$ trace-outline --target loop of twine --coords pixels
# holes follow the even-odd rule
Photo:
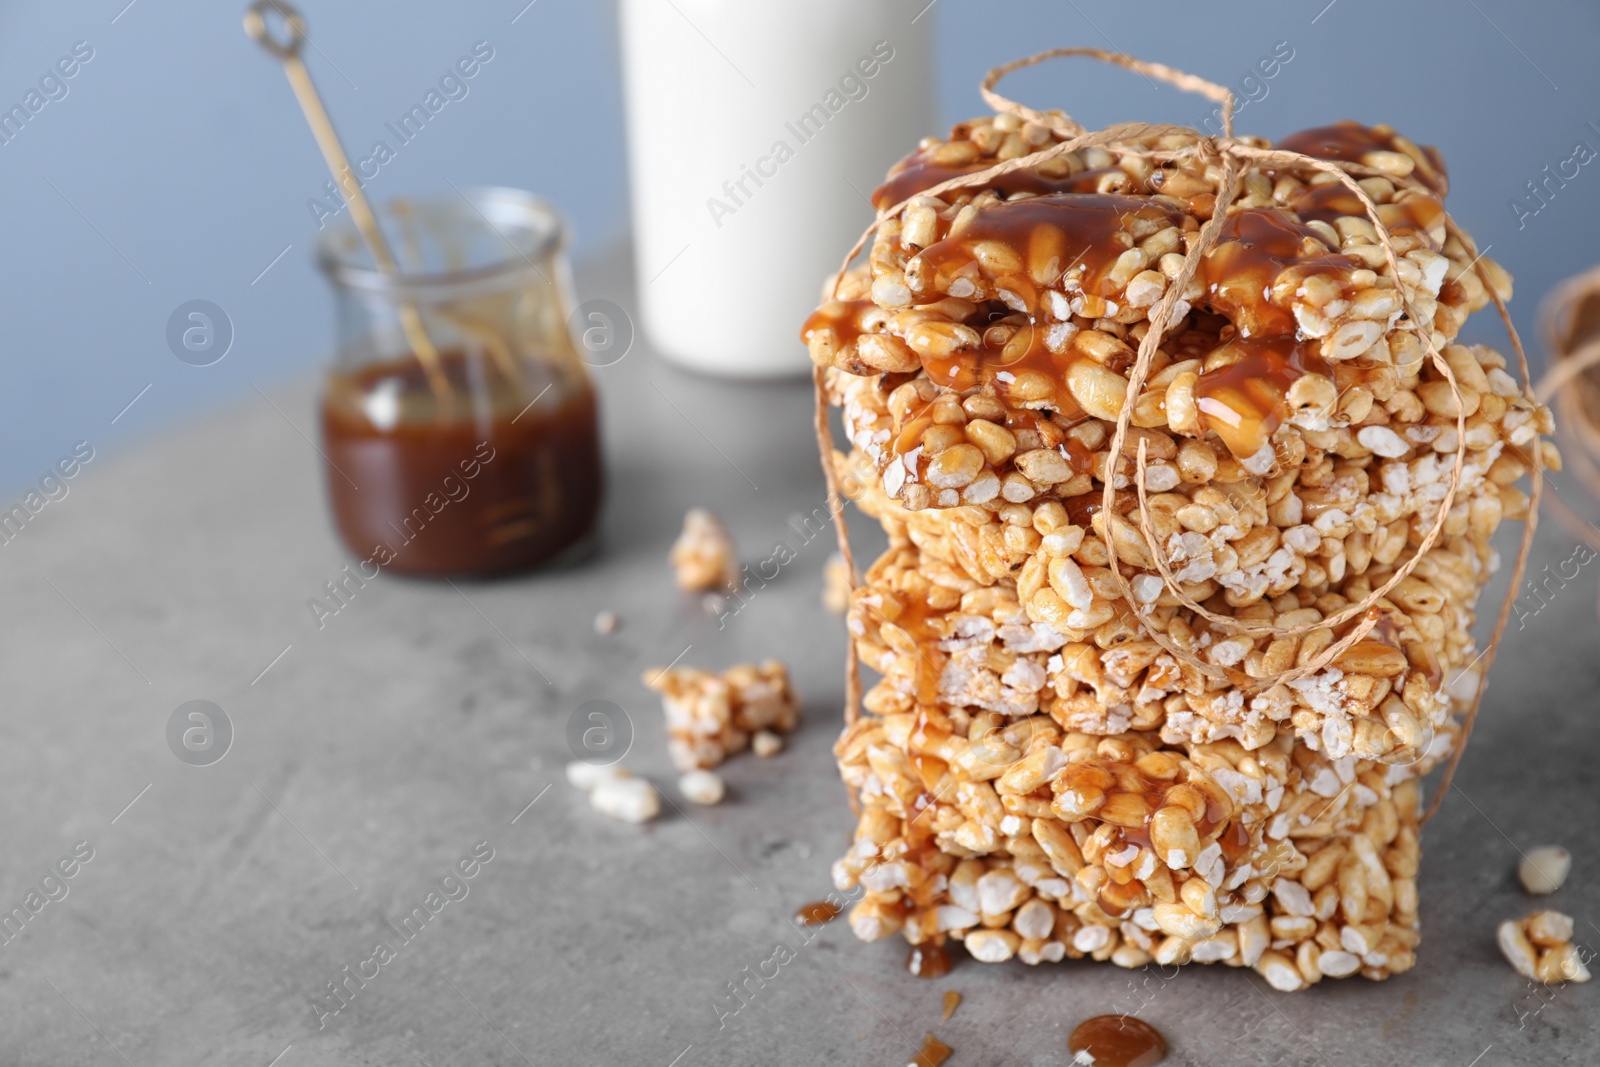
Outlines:
[[[1585,392],[1568,387],[1600,363],[1600,332],[1586,339],[1576,336],[1578,314],[1585,301],[1600,301],[1600,266],[1562,282],[1546,299],[1540,311],[1538,326],[1541,337],[1554,360],[1536,388],[1539,399],[1555,406],[1561,417],[1562,430],[1576,439],[1578,447],[1563,454],[1569,472],[1594,498],[1600,498],[1600,413],[1584,411]],[[1573,537],[1600,551],[1600,531],[1556,494],[1552,493],[1550,501],[1559,524]]]
[[[1517,556],[1492,634],[1484,653],[1473,698],[1463,713],[1460,734],[1455,742],[1441,782],[1421,819],[1425,825],[1438,810],[1447,794],[1465,750],[1485,693],[1489,674],[1514,605],[1536,532],[1543,487],[1543,458],[1540,440],[1536,437],[1530,450],[1532,467],[1530,501]],[[1532,392],[1531,371],[1525,350],[1504,301],[1493,287],[1485,284],[1513,346],[1525,388]],[[1472,238],[1447,219],[1447,225],[1477,264],[1481,257]],[[1477,275],[1483,280],[1483,270],[1478,266]]]
[[[833,441],[826,397],[826,369],[816,365],[813,370],[813,382],[816,401],[814,413],[814,429],[821,454],[830,511],[835,525],[839,551],[845,564],[849,589],[853,593],[856,586],[856,570],[844,512],[843,500],[838,487],[838,473],[835,468]],[[847,627],[845,715],[847,726],[854,725],[859,719],[862,687],[856,643]]]
[[[1258,148],[1233,137],[1234,96],[1228,89],[1177,69],[1094,48],[1065,48],[1046,51],[993,68],[980,83],[980,95],[995,111],[1046,127],[1066,140],[983,170],[953,177],[881,210],[847,254],[833,282],[833,296],[851,264],[884,221],[904,209],[915,196],[938,196],[953,189],[988,185],[1001,176],[1084,148],[1103,146],[1156,163],[1194,157],[1206,164],[1221,160],[1222,180],[1212,214],[1185,255],[1182,269],[1152,311],[1128,379],[1128,391],[1110,443],[1102,490],[1103,537],[1114,582],[1151,639],[1168,653],[1213,678],[1232,680],[1224,668],[1199,660],[1150,623],[1121,568],[1114,527],[1117,478],[1135,406],[1163,334],[1172,325],[1177,302],[1220,235],[1228,207],[1237,196],[1241,163],[1309,169],[1330,174],[1358,198],[1377,236],[1406,313],[1426,345],[1428,356],[1449,386],[1456,408],[1457,442],[1446,493],[1415,553],[1366,597],[1315,623],[1287,627],[1250,623],[1206,609],[1184,593],[1164,561],[1146,507],[1144,443],[1141,439],[1134,481],[1141,508],[1140,531],[1165,588],[1185,607],[1231,635],[1302,638],[1315,630],[1337,628],[1359,618],[1350,631],[1304,665],[1250,682],[1249,693],[1291,682],[1324,669],[1369,633],[1378,620],[1379,603],[1417,568],[1442,535],[1462,479],[1466,451],[1465,404],[1456,375],[1433,341],[1430,325],[1419,316],[1399,278],[1398,255],[1378,209],[1354,175],[1381,176],[1402,187],[1429,191],[1418,177],[1397,178],[1357,163],[1336,163],[1295,152]],[[1051,59],[1083,56],[1129,69],[1222,104],[1223,135],[1209,136],[1187,127],[1123,122],[1092,133],[1070,118],[1035,111],[994,91],[1004,76]],[[1480,705],[1488,671],[1510,613],[1532,544],[1542,477],[1538,443],[1532,450],[1534,474],[1530,510],[1508,593],[1489,644],[1475,699],[1463,715],[1463,725],[1440,789],[1423,819],[1430,818],[1448,789]],[[832,435],[827,413],[825,368],[814,372],[818,437],[841,554],[852,560],[832,459]],[[1476,258],[1470,266],[1494,301],[1517,355],[1526,391],[1533,393],[1525,351],[1504,304]],[[859,666],[851,640],[845,716],[849,724],[859,719]],[[1153,149],[1139,142],[1179,135],[1190,143],[1180,149]],[[1445,214],[1445,228],[1476,256],[1473,241]]]

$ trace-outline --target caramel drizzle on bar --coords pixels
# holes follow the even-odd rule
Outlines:
[[[1222,835],[1234,813],[1221,790],[1208,781],[1161,779],[1148,774],[1133,761],[1096,758],[1068,763],[1055,781],[1065,790],[1103,792],[1109,797],[1090,817],[1099,824],[1111,827],[1111,843],[1102,851],[1102,864],[1109,880],[1098,892],[1098,904],[1114,918],[1150,904],[1148,893],[1136,875],[1137,859],[1126,863],[1111,862],[1111,856],[1123,853],[1130,845],[1141,850],[1154,850],[1150,828],[1156,812],[1169,804],[1174,790],[1182,788],[1204,797],[1205,807],[1202,817],[1192,822],[1202,847]]]
[[[1442,157],[1436,147],[1415,145],[1385,124],[1368,127],[1349,119],[1331,125],[1304,130],[1288,135],[1276,144],[1276,149],[1326,160],[1363,164],[1373,152],[1388,152],[1410,157],[1414,165],[1413,176],[1441,198],[1447,194],[1449,186],[1448,172]]]
[[[1050,324],[1040,310],[1043,290],[1059,283],[1065,291],[1109,299],[1119,294],[1108,277],[1119,256],[1135,245],[1130,223],[1181,226],[1187,216],[1166,197],[1068,193],[997,203],[979,209],[960,233],[935,242],[910,259],[905,270],[915,304],[926,305],[954,296],[972,301],[992,319],[1027,316],[1021,327],[981,329],[981,345],[921,361],[929,379],[958,393],[981,389],[1018,408],[1026,404],[1011,388],[1027,376],[1043,376],[1054,389],[1048,408],[1071,424],[1084,416],[1064,384],[1069,366],[1089,357],[1071,348],[1054,352],[1045,342]],[[1213,430],[1238,458],[1255,454],[1283,421],[1288,388],[1304,373],[1332,374],[1310,345],[1297,339],[1289,303],[1299,285],[1312,275],[1328,275],[1345,293],[1358,262],[1329,248],[1322,235],[1284,210],[1269,208],[1243,210],[1226,218],[1218,243],[1206,256],[1201,270],[1209,309],[1228,318],[1241,340],[1223,340],[1207,358],[1208,365],[1227,364],[1202,375],[1195,391],[1204,429]],[[852,343],[866,332],[865,318],[884,315],[871,300],[830,301],[808,318],[801,337],[829,327],[842,345]],[[901,433],[896,452],[903,456],[914,447],[917,436]]]
[[[1054,352],[1044,343],[1048,326],[1039,310],[1040,293],[1073,264],[1077,291],[1110,299],[1117,291],[1105,281],[1118,255],[1135,244],[1126,227],[1130,219],[1166,217],[1168,224],[1182,225],[1186,215],[1166,197],[1090,194],[1115,167],[1104,167],[1057,179],[1019,168],[971,189],[1028,197],[985,206],[958,236],[946,236],[910,258],[905,271],[917,304],[933,303],[952,295],[977,301],[990,321],[1007,317],[1008,308],[1026,313],[1027,323],[996,329],[976,320],[983,344],[944,357],[921,359],[929,379],[957,392],[985,391],[1012,406],[1040,407],[1011,395],[1020,375],[1041,374],[1053,384],[1049,408],[1069,425],[1084,417],[1064,385],[1069,365],[1087,357],[1072,350]],[[1237,330],[1238,340],[1226,339],[1210,354],[1195,391],[1203,429],[1215,432],[1236,458],[1249,458],[1267,443],[1288,414],[1286,396],[1294,381],[1308,372],[1332,376],[1329,368],[1298,335],[1290,303],[1299,285],[1312,275],[1328,275],[1348,297],[1351,274],[1361,265],[1328,245],[1326,237],[1307,224],[1364,215],[1361,201],[1338,181],[1311,186],[1284,209],[1246,209],[1228,216],[1201,269],[1209,310],[1225,316]],[[1421,180],[1437,192],[1447,187],[1442,159],[1406,141],[1388,127],[1370,128],[1349,121],[1288,135],[1280,147],[1324,158],[1358,163],[1373,151],[1406,154]],[[871,199],[881,211],[951,178],[980,172],[993,162],[938,163],[932,146],[918,149],[896,164]],[[1442,248],[1444,211],[1440,200],[1414,189],[1402,189],[1377,211],[1392,234],[1416,234],[1431,250]],[[828,326],[846,346],[867,332],[862,316],[881,313],[869,299],[827,304],[806,321],[801,337]],[[902,434],[895,453],[904,457],[916,440]],[[926,457],[906,463],[909,478],[918,478]]]
[[[993,160],[986,158],[960,164],[941,164],[930,158],[931,149],[918,149],[895,164],[885,182],[874,190],[871,200],[875,208],[882,211],[950,178],[976,173],[993,166]],[[1001,176],[980,188],[992,189],[1007,197],[1022,193],[1037,195],[1100,192],[1102,178],[1121,175],[1130,187],[1133,183],[1131,176],[1117,166],[1087,170],[1060,178],[1053,178],[1027,170],[1019,170]]]

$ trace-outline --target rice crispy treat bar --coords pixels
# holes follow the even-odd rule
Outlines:
[[[853,932],[867,942],[900,933],[913,944],[959,939],[979,961],[1040,963],[1087,956],[1135,969],[1149,963],[1215,962],[1253,967],[1280,991],[1358,972],[1376,980],[1411,968],[1419,938],[1417,918],[1417,768],[1328,759],[1283,735],[1251,753],[1234,742],[1169,746],[1147,732],[1107,738],[1062,730],[1044,715],[1001,726],[991,712],[972,717],[969,737],[937,727],[928,714],[863,717],[836,746],[842,775],[859,797],[862,812],[853,845],[832,871],[837,887],[867,889],[849,917]]]
[[[1333,631],[1319,628],[1304,638],[1231,636],[1192,616],[1165,594],[1148,605],[1142,623],[1115,593],[1101,542],[1076,527],[1056,557],[1042,550],[1012,576],[981,582],[959,563],[930,551],[929,539],[903,535],[924,513],[906,513],[880,495],[877,501],[900,512],[888,520],[892,548],[874,564],[853,597],[849,625],[862,662],[883,676],[866,695],[866,709],[884,715],[936,703],[942,711],[992,712],[1010,719],[1043,711],[1066,729],[1104,735],[1156,730],[1168,744],[1236,739],[1248,750],[1269,743],[1281,729],[1292,729],[1304,744],[1337,760],[1349,756],[1406,764],[1439,756],[1448,718],[1476,693],[1472,599],[1483,569],[1476,550],[1462,538],[1448,539],[1430,552],[1417,573],[1384,602],[1379,626],[1326,668],[1308,677],[1254,691],[1244,688],[1269,674],[1304,663],[1332,643]],[[1293,589],[1238,612],[1236,617],[1286,624],[1314,622],[1366,594],[1388,569],[1376,566],[1335,593]],[[1040,541],[1036,528],[990,523],[974,527],[950,520],[935,541],[947,548],[974,534],[1020,529]],[[1178,660],[1150,639],[1144,627],[1156,628],[1202,659],[1225,669],[1219,678]],[[1080,607],[1043,617],[1022,607],[1026,596],[1053,588]],[[1033,514],[1061,509],[1052,501]]]
[[[841,278],[841,299],[825,302],[802,331],[816,363],[829,369],[833,399],[844,408],[849,439],[879,466],[885,491],[913,510],[1082,497],[1103,474],[1107,428],[1127,402],[1128,372],[1150,316],[1212,211],[1221,167],[1188,159],[1157,170],[1144,158],[1091,147],[1004,176],[985,189],[961,188],[935,198],[917,191],[1002,160],[1057,140],[1045,126],[1024,130],[1004,115],[957,125],[949,141],[926,140],[874,195],[880,210],[911,198],[897,213],[881,220],[866,264]],[[1426,353],[1429,339],[1450,362],[1465,402],[1469,448],[1530,444],[1550,427],[1548,414],[1525,396],[1495,353],[1452,345],[1467,315],[1488,303],[1487,284],[1509,299],[1510,278],[1445,227],[1443,174],[1436,159],[1388,129],[1343,124],[1292,135],[1277,146],[1325,158],[1362,159],[1390,174],[1361,182],[1392,234],[1399,269],[1391,269],[1359,199],[1327,173],[1251,168],[1200,271],[1184,290],[1135,408],[1130,450],[1142,439],[1150,450],[1152,491],[1165,492],[1183,483],[1273,478],[1324,464],[1434,456],[1455,451],[1455,397]],[[1328,501],[1349,493],[1337,485],[1314,482]],[[1144,147],[1179,149],[1186,139],[1170,138]],[[1184,445],[1205,439],[1213,443],[1206,456]],[[1403,295],[1423,321],[1405,314]]]
[[[661,694],[669,738],[669,753],[679,771],[711,768],[748,747],[757,732],[789,733],[798,726],[801,710],[784,663],[771,659],[758,664],[739,664],[719,674],[688,667],[646,671],[643,684]]]

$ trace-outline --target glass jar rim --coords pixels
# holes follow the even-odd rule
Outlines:
[[[489,186],[463,189],[453,196],[396,197],[374,205],[392,249],[394,245],[394,221],[401,216],[433,213],[439,219],[450,217],[477,229],[480,233],[498,235],[512,254],[480,264],[446,270],[388,273],[370,265],[370,253],[355,224],[347,217],[317,237],[315,256],[319,268],[335,283],[348,288],[384,293],[395,293],[454,287],[497,279],[531,269],[543,273],[539,262],[549,260],[565,247],[567,232],[563,217],[549,201],[521,189]],[[516,240],[519,232],[525,241]]]

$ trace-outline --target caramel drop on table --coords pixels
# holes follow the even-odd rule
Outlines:
[[[962,1000],[962,996],[958,991],[951,990],[945,992],[943,996],[943,1005],[942,1020],[946,1021],[950,1019]]]
[[[840,907],[822,900],[802,905],[796,912],[795,919],[806,926],[820,926],[832,921],[840,914]]]
[[[931,943],[912,947],[907,958],[907,971],[920,978],[938,978],[948,974],[951,967],[950,958],[942,946]]]
[[[930,1033],[925,1035],[925,1042],[914,1058],[908,1063],[907,1067],[940,1067],[950,1056],[953,1050]]]
[[[1091,1018],[1078,1025],[1069,1037],[1067,1049],[1079,1058],[1073,1061],[1091,1063],[1099,1067],[1148,1067],[1164,1059],[1167,1049],[1162,1035],[1150,1025],[1135,1017],[1123,1015],[1103,1015]],[[1086,1052],[1088,1059],[1081,1057]]]

